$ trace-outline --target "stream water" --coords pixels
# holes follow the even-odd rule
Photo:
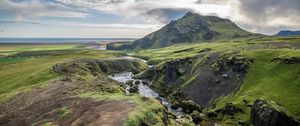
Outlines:
[[[130,72],[121,72],[123,73],[119,73],[111,75],[109,77],[119,82],[126,84],[126,81],[133,80],[134,82],[139,81],[140,83],[138,86],[138,90],[139,94],[145,97],[154,98],[161,100],[161,103],[165,106],[167,107],[168,111],[175,115],[177,118],[181,118],[184,114],[185,115],[182,111],[182,108],[174,109],[170,106],[173,105],[165,98],[158,95],[160,94],[157,93],[148,86],[152,84],[152,83],[145,80],[133,79],[133,74]],[[145,60],[133,57],[128,56],[120,57],[120,58],[129,59],[135,59],[140,60],[144,62],[148,62]],[[128,85],[126,85],[126,94],[129,95],[129,90],[130,86]],[[147,84],[143,84],[142,82],[147,82]],[[150,67],[152,67],[151,65]]]

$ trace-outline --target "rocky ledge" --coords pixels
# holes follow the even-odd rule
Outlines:
[[[279,105],[273,101],[266,100],[262,99],[257,99],[251,109],[251,119],[254,126],[298,126],[299,124],[299,122],[291,115]]]

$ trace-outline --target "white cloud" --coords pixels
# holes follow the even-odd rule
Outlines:
[[[156,13],[148,13],[154,10],[165,9],[171,9],[175,10],[182,9],[193,11],[205,15],[214,15],[219,16],[224,18],[228,18],[235,22],[240,26],[249,30],[253,32],[260,32],[268,34],[272,34],[278,31],[281,27],[296,28],[300,28],[300,12],[299,14],[300,6],[300,0],[232,0],[224,1],[226,0],[94,0],[90,1],[82,0],[58,0],[64,4],[76,6],[80,8],[86,8],[95,10],[106,13],[124,16],[130,19],[137,20],[143,20],[148,23],[153,23],[160,24],[165,23],[170,20],[167,18],[165,19],[167,13],[162,13],[158,11],[153,11]]]
[[[17,2],[13,2],[9,0],[1,0],[0,3],[0,10],[3,10],[8,11],[13,14],[14,14],[17,19],[19,20],[30,17],[37,17],[41,16],[56,17],[64,17],[81,18],[85,18],[90,15],[89,14],[80,12],[76,12],[68,10],[67,9],[65,6],[59,4],[51,3],[43,3],[39,1],[35,0],[36,1],[29,1]]]
[[[88,18],[94,16],[93,13],[98,12],[114,15],[118,15],[125,19],[118,23],[112,24],[83,23],[73,22],[52,22],[49,25],[57,24],[61,26],[72,26],[90,28],[94,27],[96,28],[115,29],[119,28],[124,29],[144,29],[148,29],[142,32],[148,33],[163,26],[171,20],[180,17],[184,12],[191,11],[204,15],[214,15],[230,19],[246,30],[259,33],[272,34],[282,29],[300,29],[300,0],[220,0],[55,0],[58,2],[43,2],[35,0],[20,2],[13,2],[9,0],[0,0],[0,10],[5,10],[11,12],[19,19],[23,19],[29,17],[38,17],[42,16],[57,17],[65,17]],[[138,22],[140,24],[129,24]],[[49,23],[49,22],[39,22],[42,23]]]

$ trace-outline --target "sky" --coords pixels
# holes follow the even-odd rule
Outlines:
[[[178,19],[186,13],[191,12],[197,13],[203,15],[212,15],[227,18],[234,22],[239,26],[244,29],[251,32],[271,35],[283,30],[300,30],[300,0],[212,0],[0,0],[0,37],[41,37],[78,38],[139,38],[159,29],[171,21]]]

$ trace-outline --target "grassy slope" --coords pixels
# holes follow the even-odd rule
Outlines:
[[[281,105],[291,113],[299,119],[300,119],[300,92],[299,94],[300,86],[300,79],[299,75],[300,71],[300,64],[286,64],[279,62],[270,62],[271,58],[278,57],[293,56],[300,57],[300,51],[298,50],[285,49],[275,50],[270,50],[265,50],[247,51],[240,53],[245,56],[252,58],[255,62],[251,64],[250,69],[244,81],[242,86],[238,92],[230,96],[227,96],[221,99],[218,103],[216,109],[223,107],[226,103],[231,102],[241,107],[250,115],[250,108],[246,107],[243,102],[244,99],[252,103],[258,98],[262,98],[269,99],[275,101]],[[250,121],[248,116],[241,119]]]
[[[26,57],[4,58],[6,57],[0,59],[0,87],[1,85],[0,94],[0,101],[1,101],[18,93],[18,91],[33,88],[31,87],[39,86],[43,84],[52,79],[59,77],[56,73],[52,72],[52,67],[54,64],[78,58],[111,58],[120,55],[120,52],[108,51],[92,51],[76,49],[78,50],[74,53],[70,54],[58,55],[53,55],[41,57]],[[52,51],[55,52],[55,50]],[[35,52],[38,53],[40,52]]]
[[[52,66],[58,63],[60,63],[74,59],[88,58],[107,59],[112,59],[119,56],[124,55],[123,53],[114,51],[105,51],[83,50],[75,46],[71,46],[75,48],[66,48],[61,50],[67,50],[72,49],[72,53],[60,54],[56,54],[57,50],[52,50],[52,48],[47,48],[48,46],[42,48],[46,50],[51,50],[55,55],[41,56],[33,56],[30,54],[41,53],[38,51],[43,51],[45,50],[40,50],[21,57],[4,57],[0,58],[0,102],[2,102],[22,91],[26,90],[30,90],[37,87],[45,85],[49,81],[62,77],[52,71]],[[101,93],[101,90],[97,90],[97,92],[90,92],[83,94],[79,94],[80,97],[84,97],[93,98],[100,100],[127,100],[136,103],[136,109],[130,113],[128,118],[125,123],[125,125],[132,126],[138,126],[142,121],[147,122],[158,121],[156,125],[163,125],[163,107],[158,100],[152,99],[147,99],[145,102],[145,99],[138,95],[126,96],[124,92],[120,91],[116,93]],[[63,118],[72,112],[66,107],[63,107],[58,110],[59,117]],[[14,52],[33,51],[31,50],[27,50],[19,51],[19,46],[10,51]],[[44,125],[55,125],[51,122],[49,122]],[[104,89],[108,90],[108,87],[104,87]],[[110,83],[106,85],[111,86]]]
[[[249,72],[248,72],[241,88],[238,92],[230,96],[221,99],[217,104],[216,109],[223,107],[228,102],[232,102],[244,108],[247,113],[245,117],[241,116],[236,118],[242,118],[242,120],[249,120],[249,108],[246,108],[243,104],[243,99],[249,100],[251,104],[255,99],[260,98],[265,98],[276,101],[293,114],[298,118],[300,118],[300,92],[299,94],[300,86],[300,81],[299,77],[300,69],[300,64],[286,64],[278,62],[269,62],[272,58],[280,56],[287,56],[291,57],[293,56],[300,57],[300,51],[293,48],[294,47],[288,46],[283,49],[276,49],[276,47],[271,46],[267,46],[262,42],[300,42],[300,37],[265,37],[263,38],[259,38],[247,40],[233,41],[229,41],[225,43],[207,43],[199,44],[181,45],[177,45],[170,47],[158,49],[154,49],[137,52],[135,55],[150,60],[150,63],[159,64],[167,61],[181,58],[197,56],[199,51],[205,48],[209,48],[213,51],[226,52],[230,52],[234,50],[239,50],[243,49],[246,51],[241,51],[240,55],[253,59],[254,63],[250,67]],[[266,47],[269,49],[255,49],[251,51],[244,49],[251,46],[254,47]],[[188,51],[184,51],[179,53],[174,52],[190,49]]]
[[[36,51],[57,50],[64,50],[69,49],[80,48],[80,45],[78,44],[0,44],[0,55],[7,55],[12,54],[23,51]]]

